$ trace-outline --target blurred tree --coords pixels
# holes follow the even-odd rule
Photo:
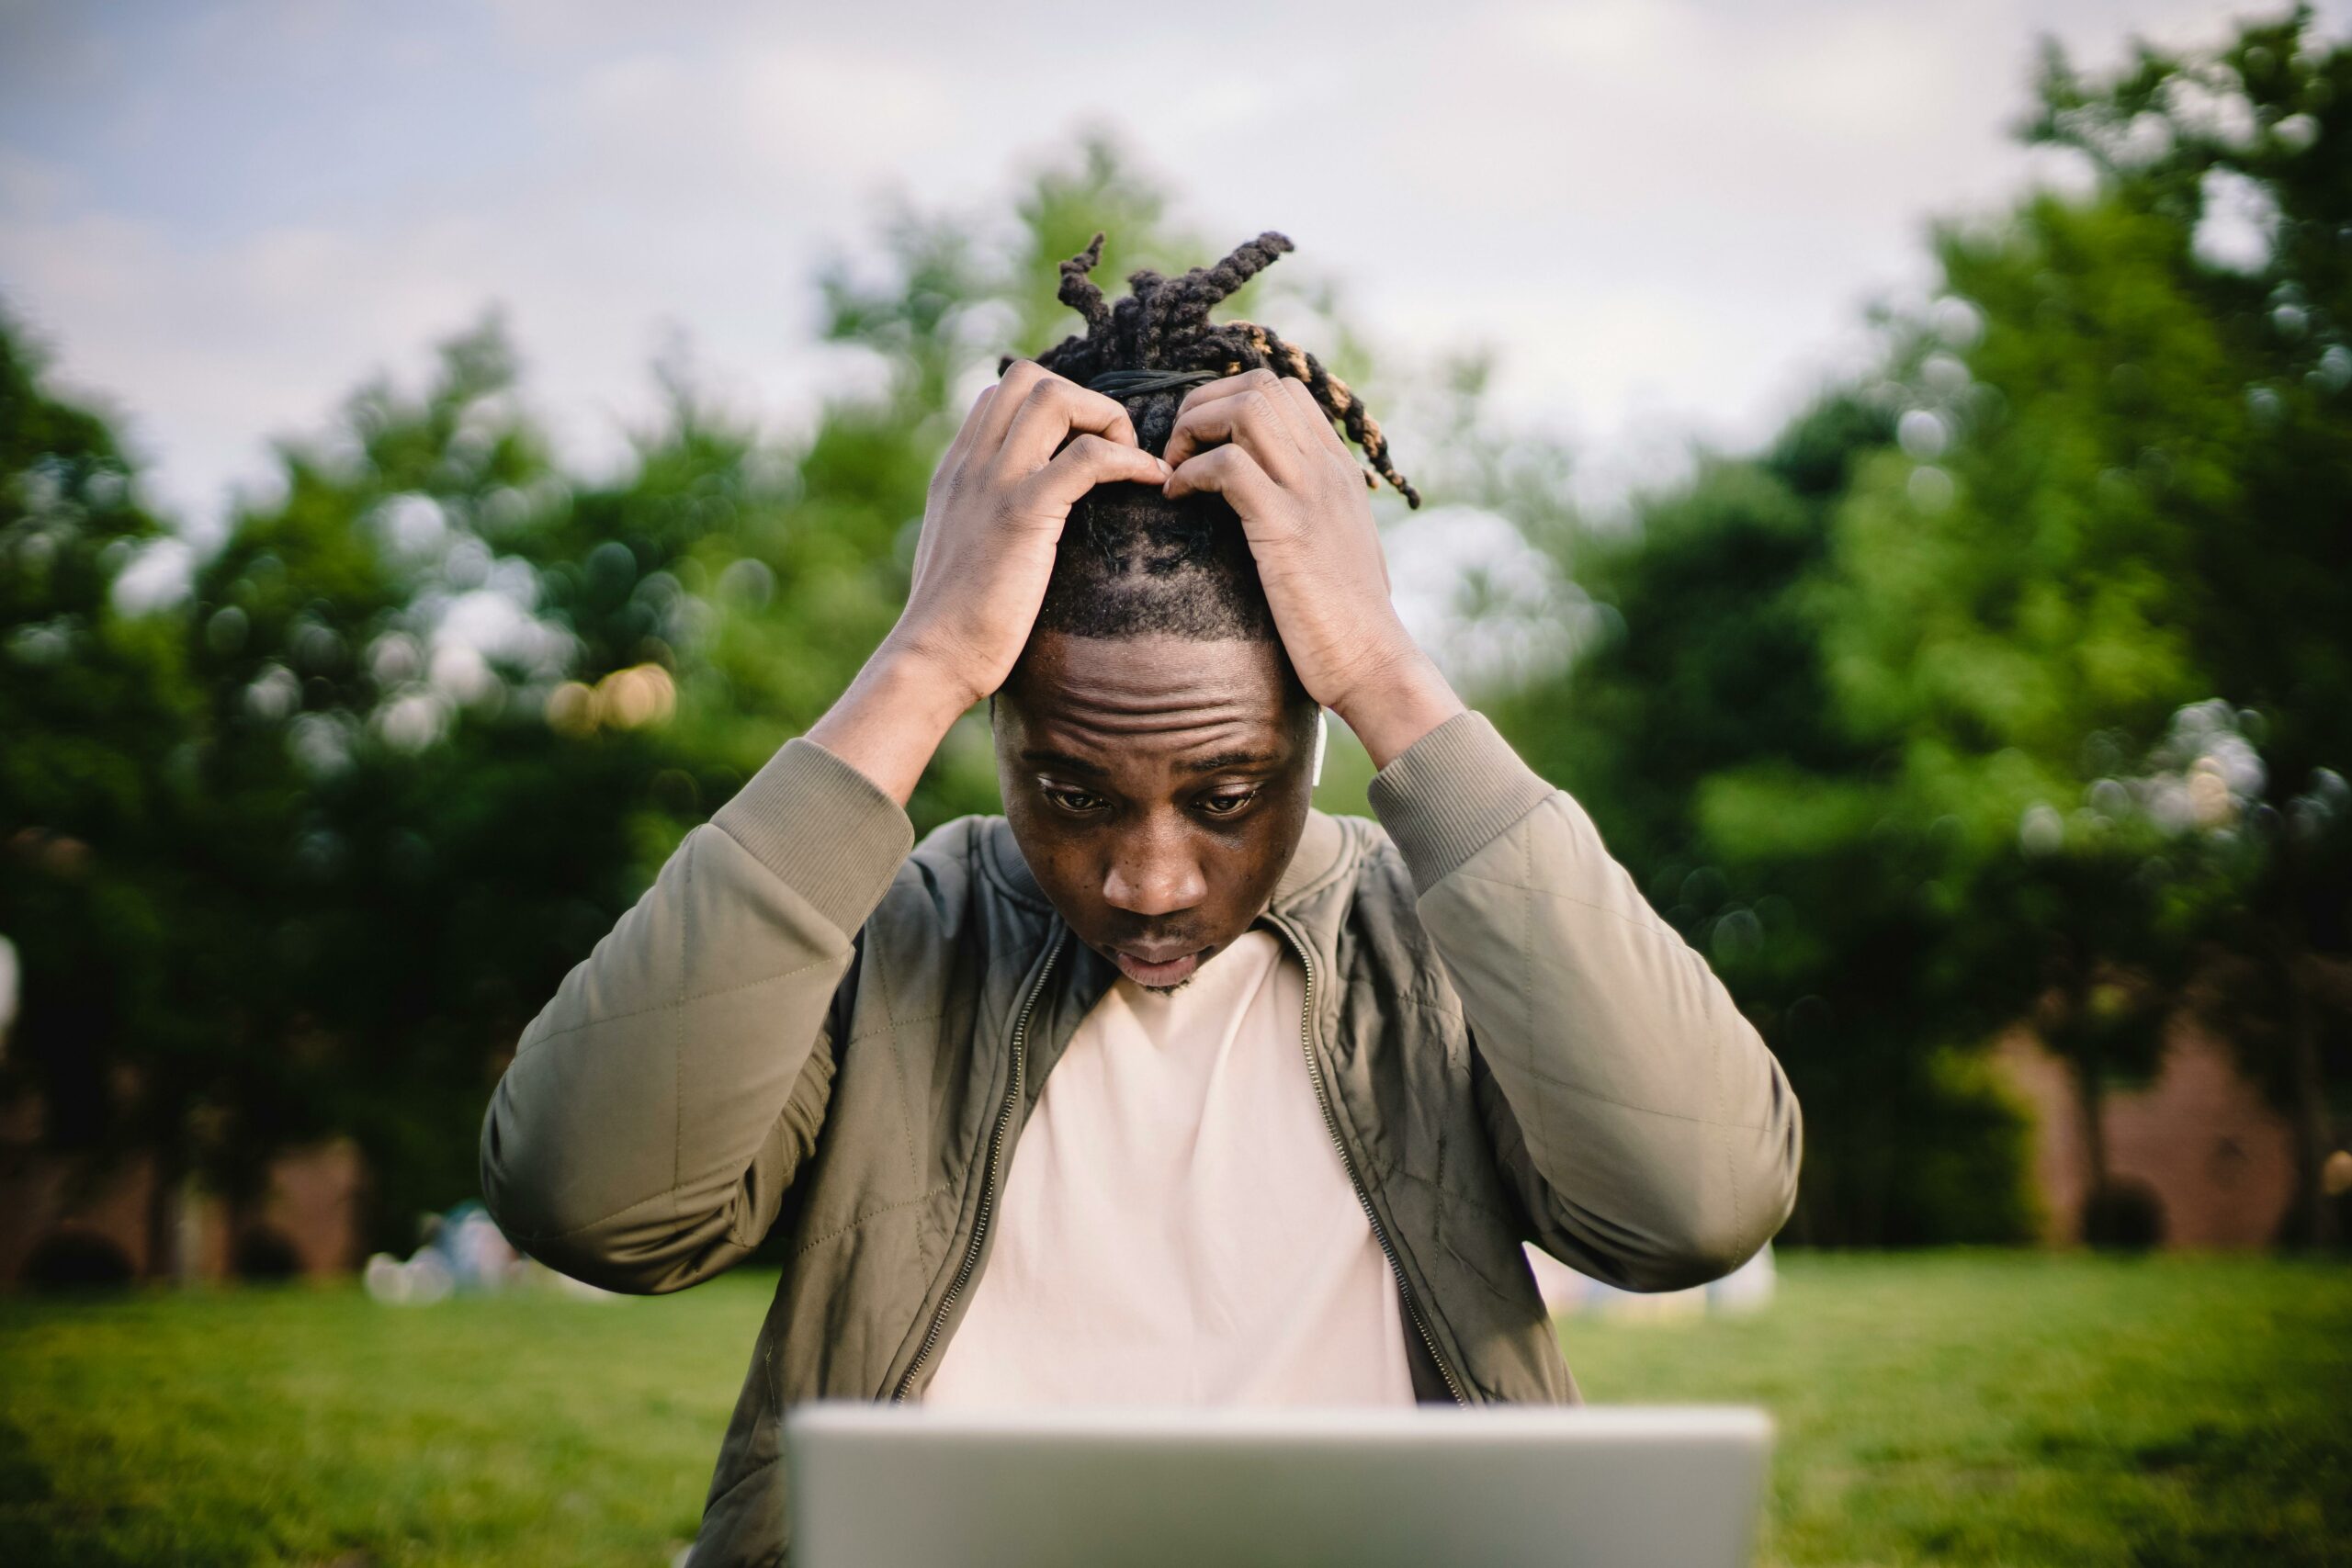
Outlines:
[[[665,637],[674,637],[679,598],[641,572],[638,540],[584,541],[571,496],[516,399],[512,355],[494,321],[444,345],[431,386],[414,397],[380,382],[356,394],[323,437],[282,446],[279,493],[237,512],[224,545],[198,570],[186,615],[189,665],[211,695],[179,855],[201,885],[205,913],[178,940],[180,1005],[206,1024],[201,1055],[174,1081],[147,1133],[161,1146],[180,1140],[193,1166],[237,1204],[258,1191],[270,1160],[287,1145],[338,1132],[356,1135],[368,1158],[382,1240],[407,1241],[413,1214],[462,1196],[490,1051],[512,1034],[631,897],[639,829],[668,756],[653,734],[673,699]],[[558,612],[541,601],[578,585]]]
[[[1943,342],[1910,357],[1897,378],[1902,449],[1868,466],[1840,519],[1829,659],[1841,709],[1860,734],[1902,740],[1902,787],[1959,818],[1987,854],[2014,839],[2020,855],[1994,863],[1990,884],[2010,897],[1975,906],[2039,946],[2048,1038],[2075,1059],[2091,1092],[2118,1051],[2146,1056],[2159,1019],[2230,972],[2260,974],[2216,1020],[2293,1113],[2304,1177],[2297,1221],[2306,1240],[2330,1239],[2320,1167],[2335,1146],[2323,997],[2344,994],[2352,866],[2341,773],[2352,751],[2352,48],[2324,43],[2303,11],[2245,28],[2222,49],[2188,57],[2147,50],[2111,80],[2087,81],[2050,52],[2030,136],[2080,154],[2093,175],[2085,195],[2038,194],[2002,220],[1941,234]],[[1981,975],[2015,961],[1995,942],[1973,967]],[[2348,1042],[2340,1010],[2332,1023],[2338,1076]]]
[[[878,266],[823,277],[831,338],[877,361],[879,387],[830,396],[805,438],[782,446],[701,396],[681,355],[660,366],[663,412],[612,483],[567,481],[521,401],[514,356],[494,318],[446,344],[422,392],[370,384],[317,436],[282,445],[274,492],[241,505],[186,596],[142,618],[116,612],[108,590],[133,550],[161,531],[132,501],[130,467],[100,420],[46,397],[12,334],[0,333],[0,454],[12,484],[0,525],[5,604],[6,872],[0,924],[23,948],[27,1004],[8,1072],[43,1093],[56,1138],[158,1159],[158,1234],[187,1177],[246,1204],[287,1146],[337,1133],[357,1138],[372,1178],[376,1238],[404,1244],[414,1215],[469,1194],[481,1097],[529,1015],[640,890],[680,836],[828,705],[896,617],[932,464],[998,354],[1042,339],[1055,262],[1108,222],[1131,259],[1156,255],[1158,197],[1104,145],[1037,176],[1013,229],[908,216],[886,227]],[[911,807],[920,828],[996,802],[984,725],[968,723],[944,751]]]
[[[56,1147],[117,1156],[141,1146],[115,1111],[123,1056],[167,1062],[194,1049],[198,1032],[167,995],[178,942],[195,905],[178,853],[174,762],[195,728],[199,693],[189,678],[171,618],[124,613],[114,592],[124,570],[164,532],[136,499],[134,466],[103,418],[45,389],[40,361],[11,322],[0,316],[0,932],[17,947],[23,976],[20,1008],[0,1062],[0,1087],[40,1095],[46,1138]]]
[[[1918,317],[1890,320],[1884,371],[1813,411],[1755,461],[1703,460],[1690,483],[1642,502],[1631,534],[1553,527],[1549,539],[1617,629],[1565,677],[1526,687],[1498,713],[1532,759],[1582,795],[1663,910],[1707,951],[1787,1062],[1808,1109],[1808,1163],[1795,1234],[1819,1240],[1886,1241],[2004,1235],[2021,1227],[2016,1128],[1968,1048],[2022,1018],[2077,1072],[2095,1186],[2104,1174],[2100,1089],[2154,1066],[2167,1018],[2192,1005],[2214,1021],[2294,1111],[2305,1168],[2304,1234],[2324,1235],[2318,1164],[2332,1147],[2327,1061],[2345,1053],[2346,865],[2347,536],[2352,494],[2346,107],[2352,54],[2320,44],[2301,11],[2193,59],[2145,51],[2115,81],[2087,84],[2051,55],[2031,136],[2086,153],[2093,176],[2079,195],[2036,194],[2003,218],[1939,234],[1944,294]]]
[[[1709,957],[1786,1065],[1806,1111],[1806,1158],[1792,1239],[1845,1245],[2014,1239],[2030,1230],[2019,1124],[1966,1048],[2006,1020],[2018,998],[1974,998],[1926,959],[1953,942],[1962,916],[1940,880],[1952,855],[1951,825],[1905,815],[1883,793],[1874,749],[1846,735],[1829,703],[1817,599],[1835,511],[1855,468],[1892,436],[1890,413],[1860,396],[1837,395],[1819,402],[1757,459],[1702,458],[1689,482],[1639,500],[1632,529],[1568,528],[1551,536],[1581,588],[1609,608],[1605,635],[1566,671],[1492,703],[1490,710],[1534,766],[1577,794],[1659,910]]]
[[[2346,1241],[2346,1201],[2324,1193],[2321,1168],[2346,1138],[2345,1085],[2352,1081],[2352,793],[2343,777],[2352,761],[2352,45],[2320,39],[2305,5],[2278,22],[2247,26],[2228,47],[2207,58],[2144,52],[2136,68],[2106,84],[2085,83],[2052,51],[2038,136],[2093,156],[2123,201],[2188,231],[2191,265],[2173,275],[2176,286],[2214,319],[2250,428],[2230,456],[2242,507],[2227,519],[2185,505],[2197,525],[2196,556],[2179,608],[2213,690],[2245,711],[2236,726],[2211,704],[2190,730],[2210,741],[2184,782],[2191,812],[2228,800],[2222,825],[2248,842],[2216,846],[2234,860],[2244,896],[2215,911],[2212,1014],[2293,1116],[2303,1159],[2296,1225],[2311,1244]],[[2160,123],[2170,145],[2145,158],[2118,141]],[[2263,754],[2260,766],[2233,765],[2232,728]],[[2157,797],[2177,817],[2178,794]]]
[[[1799,1238],[1833,1243],[2009,1238],[2030,1229],[2020,1126],[1973,1047],[2028,1017],[2083,1078],[2095,1162],[2098,1085],[2147,1066],[2174,1010],[2204,1007],[2297,1114],[2311,1181],[2332,1139],[2327,1082],[2341,1079],[2348,842],[2346,581],[2346,54],[2319,48],[2299,13],[2208,57],[2143,56],[2114,82],[2085,83],[2052,56],[2033,134],[2088,157],[2091,185],[1939,236],[1944,297],[1890,323],[1883,372],[1811,409],[1754,458],[1704,457],[1688,483],[1641,499],[1632,531],[1590,526],[1566,499],[1565,455],[1495,419],[1477,360],[1412,379],[1396,419],[1434,506],[1407,527],[1462,536],[1506,516],[1571,579],[1529,594],[1510,558],[1436,553],[1465,583],[1464,624],[1503,636],[1477,693],[1532,762],[1580,795],[1662,911],[1711,956],[1789,1066],[1809,1113]],[[25,947],[27,1010],[6,1071],[44,1089],[56,1135],[148,1148],[237,1196],[253,1193],[278,1148],[333,1131],[358,1136],[377,1179],[380,1235],[469,1192],[480,1099],[522,1025],[676,843],[835,696],[897,615],[931,466],[1001,352],[1033,352],[1069,331],[1055,265],[1107,229],[1106,276],[1221,252],[1171,232],[1154,185],[1100,141],[1030,181],[1012,221],[901,213],[863,260],[823,272],[827,337],[877,373],[845,375],[803,434],[781,442],[703,396],[682,355],[658,367],[666,399],[617,479],[568,480],[520,401],[513,357],[493,321],[450,343],[422,393],[366,388],[320,436],[282,449],[278,491],[243,507],[186,600],[142,616],[115,608],[112,578],[156,531],[103,423],[41,393],[28,359],[0,333],[3,862],[0,925]],[[910,808],[921,829],[997,799],[984,721],[952,734]],[[1363,381],[1369,359],[1329,298],[1277,268],[1250,302]]]

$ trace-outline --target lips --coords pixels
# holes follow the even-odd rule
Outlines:
[[[1114,949],[1111,956],[1123,974],[1139,985],[1149,987],[1171,987],[1188,978],[1197,969],[1205,950],[1195,950],[1170,954],[1163,952],[1147,955],[1122,949]]]

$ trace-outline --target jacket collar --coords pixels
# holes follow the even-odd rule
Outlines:
[[[1318,811],[1311,811],[1298,846],[1279,881],[1268,910],[1252,924],[1283,923],[1327,964],[1334,963],[1338,930],[1348,899],[1326,896],[1360,864],[1368,838],[1361,823],[1346,823]],[[1079,1021],[1115,980],[1116,969],[1091,949],[1074,942],[1076,950],[1054,989],[1053,1006],[1031,1036],[1030,1094],[1033,1105]],[[1057,951],[1065,925],[1032,874],[1004,818],[987,818],[979,830],[981,874],[1002,898],[1043,919],[1043,951]]]
[[[1329,882],[1349,857],[1351,837],[1336,818],[1318,810],[1310,810],[1299,846],[1278,883],[1271,902],[1276,910],[1287,910]]]

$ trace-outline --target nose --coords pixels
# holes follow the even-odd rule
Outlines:
[[[1115,908],[1144,917],[1158,917],[1185,910],[1202,902],[1206,893],[1205,879],[1181,822],[1162,820],[1142,824],[1130,833],[1120,835],[1104,873],[1102,890],[1105,900]]]

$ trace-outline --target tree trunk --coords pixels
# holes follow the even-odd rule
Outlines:
[[[2073,1053],[2068,1057],[2075,1078],[2084,1149],[2086,1185],[2078,1224],[2079,1240],[2092,1242],[2092,1221],[2109,1187],[2108,1161],[2103,1125],[2103,1071],[2094,1054]]]
[[[151,1183],[146,1208],[146,1238],[145,1278],[151,1282],[162,1280],[181,1281],[185,1277],[187,1263],[183,1232],[183,1215],[186,1195],[185,1165],[175,1149],[159,1146],[152,1152]]]
[[[2292,1120],[2297,1148],[2297,1212],[2302,1218],[2301,1243],[2316,1250],[2330,1247],[2337,1241],[2335,1204],[2324,1189],[2324,1168],[2335,1145],[2318,1035],[2319,1024],[2309,971],[2312,955],[2299,953],[2290,954],[2280,967],[2288,993],[2286,1046],[2293,1104]]]
[[[2075,1086],[2083,1154],[2085,1186],[2076,1225],[2077,1242],[2094,1243],[2094,1222],[2109,1180],[2107,1151],[2103,1124],[2103,1054],[2099,1035],[2087,1021],[2088,984],[2081,976],[2068,973],[2054,1017],[2045,1012],[2040,1030],[2045,1043],[2068,1066]]]

